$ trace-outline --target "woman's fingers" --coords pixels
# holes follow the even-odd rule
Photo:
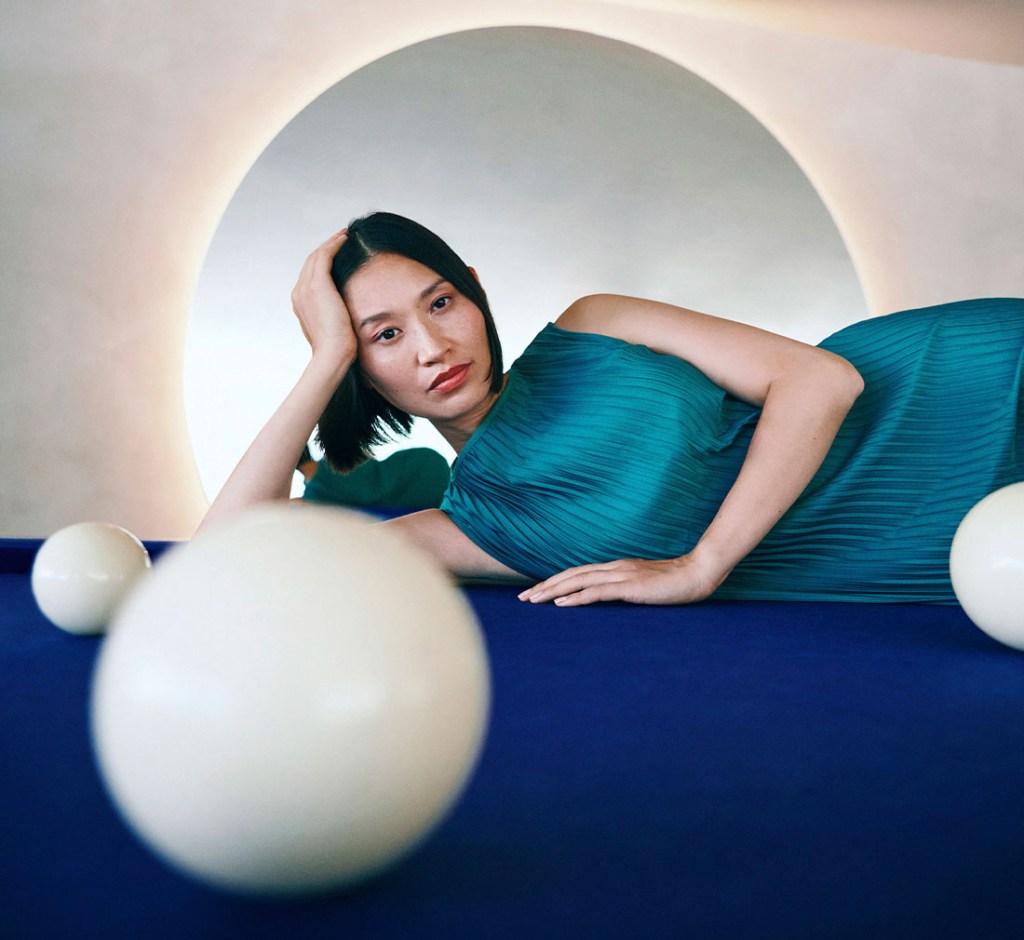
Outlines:
[[[301,294],[310,284],[326,275],[329,277],[330,267],[334,258],[341,246],[347,238],[347,228],[332,236],[307,256],[300,271],[292,296],[294,306],[297,299],[301,299]]]
[[[317,276],[325,273],[329,274],[330,268],[334,258],[341,246],[347,239],[347,229],[343,229],[328,239],[309,256],[312,263],[312,275]]]
[[[542,603],[564,598],[589,588],[592,596],[599,587],[619,584],[629,577],[629,573],[620,561],[611,563],[590,565],[568,569],[522,592],[519,596],[520,600],[535,603]]]
[[[568,569],[522,592],[518,597],[523,601],[533,603],[553,602],[560,606],[576,606],[605,601],[625,601],[634,603],[663,604],[689,603],[705,599],[714,590],[688,555],[682,558],[658,560],[628,559]]]
[[[330,237],[305,259],[291,296],[293,312],[299,321],[303,334],[315,353],[322,351],[347,357],[352,354],[357,344],[348,312],[331,276],[331,265],[336,254],[347,238],[347,229],[343,229]]]

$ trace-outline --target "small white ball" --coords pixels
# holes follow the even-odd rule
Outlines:
[[[950,568],[954,592],[968,616],[981,630],[1002,643],[1024,651],[1024,481],[1001,488],[983,499],[966,515],[957,530],[951,547]]]
[[[340,509],[273,507],[256,510],[162,556],[150,581],[123,606],[102,650],[93,683],[92,728],[99,765],[114,802],[141,839],[172,865],[216,887],[257,895],[310,895],[363,880],[405,855],[435,827],[463,789],[481,750],[490,702],[489,672],[483,638],[472,611],[441,568],[395,533]]]
[[[34,560],[31,575],[31,587],[39,608],[53,624],[71,633],[92,634],[104,632],[116,610],[135,583],[152,568],[149,553],[137,537],[121,527],[107,523],[85,522],[64,527],[44,541]]]

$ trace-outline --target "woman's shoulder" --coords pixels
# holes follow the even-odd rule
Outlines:
[[[576,333],[606,334],[611,320],[627,298],[605,293],[586,295],[572,302],[554,322],[554,326],[564,331]]]
[[[586,319],[574,315],[568,318],[564,312],[559,318],[546,324],[534,337],[513,365],[511,372],[529,370],[532,366],[570,355],[574,357],[607,354],[616,348],[627,344],[620,339],[593,327]]]

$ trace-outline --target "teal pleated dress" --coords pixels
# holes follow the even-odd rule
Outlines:
[[[819,344],[854,363],[866,384],[820,469],[796,503],[757,548],[741,562],[714,596],[747,599],[955,602],[948,571],[949,548],[958,523],[975,503],[996,488],[1024,479],[1024,301],[1012,298],[963,301],[866,320],[840,331]],[[760,410],[731,396],[684,360],[601,335],[565,331],[549,323],[511,368],[505,390],[458,457],[441,507],[473,542],[510,567],[537,580],[577,565],[623,558],[669,558],[693,549],[740,471]]]

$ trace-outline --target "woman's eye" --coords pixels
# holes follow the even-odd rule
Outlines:
[[[377,340],[387,342],[395,338],[398,334],[398,330],[395,328],[387,328],[379,333],[376,338]]]
[[[433,303],[431,309],[435,311],[445,308],[450,304],[451,300],[450,296],[445,295],[436,299]]]

